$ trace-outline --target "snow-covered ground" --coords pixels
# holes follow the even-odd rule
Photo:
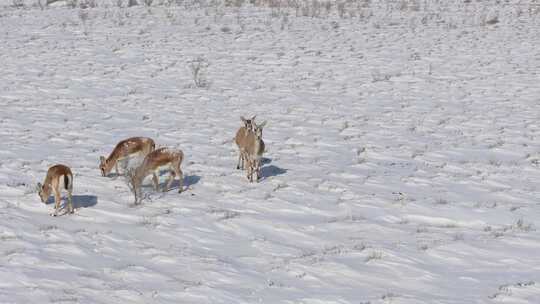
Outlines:
[[[74,9],[59,5],[43,10],[29,3],[24,9],[11,7],[12,1],[1,0],[0,19],[0,303],[540,303],[540,9],[534,1],[447,1],[401,1],[354,1],[345,8],[338,6],[313,18],[314,11],[270,8],[245,4],[239,8],[205,3],[167,6],[119,8],[111,4],[89,9]],[[108,154],[119,140],[136,135],[153,137],[159,146],[180,147],[184,152],[185,192],[154,193],[146,186],[147,199],[137,207],[123,178],[103,178],[98,170],[99,156]],[[269,122],[263,133],[267,148],[261,183],[249,185],[243,173],[235,169],[237,156],[233,138],[242,116],[254,115]],[[34,188],[54,163],[68,164],[74,172],[75,216],[49,217],[53,204],[42,205]],[[190,65],[199,58],[202,63],[201,87],[195,86]]]

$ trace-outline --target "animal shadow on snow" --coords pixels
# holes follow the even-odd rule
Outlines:
[[[93,195],[73,195],[73,206],[75,209],[82,208],[86,208],[95,206],[98,202],[98,200],[97,196]]]
[[[184,179],[184,185],[183,191],[188,190],[192,185],[196,184],[200,181],[201,177],[197,175],[192,175],[186,176],[185,174]],[[170,191],[174,190],[178,190],[180,186],[180,182],[178,178],[175,177],[173,181],[169,190]],[[167,179],[165,179],[159,182],[159,190],[162,192],[167,183]],[[152,189],[153,192],[153,182],[150,181],[150,182],[143,185],[142,187],[145,188]],[[168,175],[168,173],[161,173],[160,171],[160,176],[165,175],[169,176]]]
[[[261,165],[265,165],[270,163],[273,161],[269,158],[263,157],[261,159]]]
[[[117,174],[117,173],[110,172],[110,173],[105,176],[105,177],[113,179],[116,179],[122,176],[124,176],[121,172]]]
[[[269,177],[281,175],[286,173],[287,171],[288,170],[272,165],[268,166],[261,167],[261,178],[264,179],[268,178]]]
[[[72,198],[73,208],[75,209],[92,207],[98,204],[98,200],[97,196],[93,195],[73,195]],[[67,196],[63,196],[62,199],[62,207],[60,208],[64,209],[67,205]],[[46,203],[47,205],[52,204],[54,204],[54,196],[50,196],[47,201]]]
[[[188,190],[192,185],[196,184],[200,181],[201,177],[196,175],[190,175],[188,176],[184,176],[184,187],[183,191]],[[178,190],[180,186],[179,180],[177,179],[175,179],[172,184],[171,186],[171,190],[174,189]]]

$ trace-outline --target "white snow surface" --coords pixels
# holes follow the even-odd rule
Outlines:
[[[525,1],[449,1],[446,7],[436,0],[428,8],[391,7],[377,0],[342,18],[336,13],[315,17],[297,16],[293,9],[283,11],[246,4],[239,8],[208,4],[121,8],[110,4],[82,10],[56,5],[43,10],[32,4],[17,8],[3,0],[0,13],[0,303],[540,303],[540,8]],[[98,157],[109,153],[117,142],[131,136],[150,136],[158,145],[183,149],[186,191],[153,192],[150,179],[145,182],[146,199],[137,207],[123,177],[101,177]],[[236,170],[237,152],[233,137],[241,123],[239,116],[257,115],[257,122],[269,121],[262,134],[267,147],[261,182],[249,184],[243,171]],[[48,167],[59,162],[73,168],[75,215],[50,216],[54,205],[40,203],[34,184],[43,181]],[[189,63],[199,57],[209,64],[202,76],[204,88],[195,86]],[[495,14],[499,22],[486,22]]]

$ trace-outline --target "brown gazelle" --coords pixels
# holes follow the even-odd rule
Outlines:
[[[239,156],[237,165],[237,169],[244,169],[245,158],[243,152],[242,154],[241,144],[245,139],[247,136],[249,132],[253,132],[254,130],[253,126],[255,122],[255,119],[256,115],[249,119],[245,119],[242,115],[240,118],[244,124],[243,126],[239,128],[237,132],[236,131],[235,141],[239,149]]]
[[[266,124],[266,121],[259,125],[253,122],[254,127],[254,131],[248,133],[241,143],[241,150],[247,162],[247,177],[250,182],[253,182],[253,174],[255,170],[257,182],[261,176],[261,162],[262,156],[265,150],[265,144],[262,138],[262,132],[263,128]]]
[[[115,167],[116,173],[118,176],[118,162],[124,159],[139,155],[143,157],[155,150],[155,145],[154,141],[150,138],[146,137],[133,137],[121,141],[117,144],[107,159],[103,156],[100,157],[100,169],[103,176],[107,176],[109,174],[113,167]]]
[[[153,181],[155,190],[158,191],[159,187],[159,181],[158,177],[161,169],[168,169],[170,173],[168,181],[164,189],[165,193],[170,188],[175,176],[179,176],[179,194],[183,189],[183,173],[180,167],[184,157],[182,150],[175,150],[163,147],[155,150],[147,155],[140,166],[129,172],[129,181],[132,187],[133,192],[135,196],[135,205],[142,200],[141,193],[141,186],[144,178],[150,174],[153,174]]]
[[[72,195],[73,185],[73,176],[70,168],[64,165],[58,164],[49,168],[45,179],[43,184],[39,183],[37,185],[37,190],[42,202],[46,203],[50,195],[52,190],[54,196],[55,202],[55,211],[52,215],[57,217],[61,200],[61,189],[65,189],[68,194],[67,202],[68,200],[68,212],[73,213]]]

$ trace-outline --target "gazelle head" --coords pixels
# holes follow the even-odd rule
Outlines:
[[[43,185],[40,183],[38,183],[36,189],[39,195],[42,202],[45,203],[46,203],[49,197],[50,193],[50,186],[46,184],[44,185]]]
[[[248,130],[254,131],[254,127],[256,115],[255,115],[249,119],[246,119],[242,116],[240,117],[244,124],[244,127]]]
[[[107,176],[110,172],[113,166],[112,167],[112,162],[109,162],[104,156],[100,156],[100,168],[102,176]]]
[[[258,125],[254,122],[253,121],[254,128],[254,132],[257,138],[258,139],[262,139],[262,135],[263,127],[266,125],[267,121],[264,121],[264,122],[259,125]]]

